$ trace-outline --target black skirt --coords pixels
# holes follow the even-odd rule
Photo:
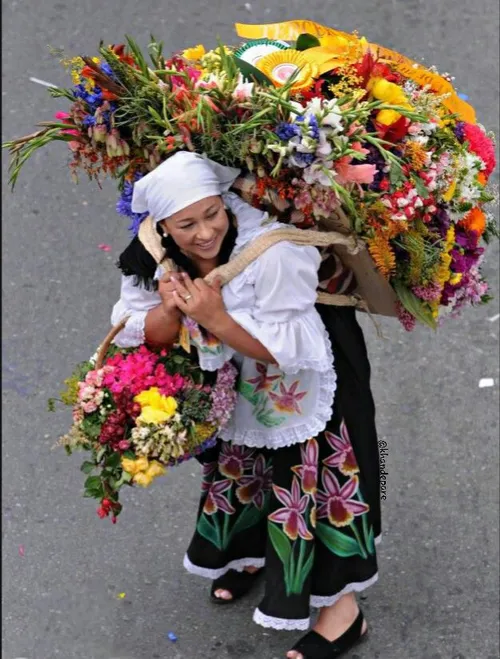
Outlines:
[[[241,570],[246,566],[265,566],[265,595],[254,614],[254,621],[265,627],[290,630],[306,630],[310,624],[310,607],[330,606],[345,593],[364,590],[377,580],[376,546],[381,534],[379,463],[374,404],[370,388],[370,368],[364,339],[353,309],[318,306],[332,343],[337,379],[337,386],[332,416],[325,431],[303,443],[273,450],[233,445],[230,441],[222,441],[201,456],[203,467],[203,483],[195,531],[183,564],[191,573],[214,579],[231,569]]]

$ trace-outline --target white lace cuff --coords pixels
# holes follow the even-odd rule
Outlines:
[[[124,329],[115,337],[114,342],[116,346],[123,348],[137,347],[145,342],[145,321],[148,311],[142,311],[138,312],[134,312],[128,320]]]

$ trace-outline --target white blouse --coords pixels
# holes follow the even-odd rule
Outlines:
[[[200,368],[211,371],[219,368],[232,358],[240,368],[237,405],[229,423],[221,432],[221,438],[249,446],[274,449],[305,441],[322,431],[331,417],[336,383],[331,345],[325,328],[315,306],[321,257],[317,249],[284,241],[273,245],[221,290],[227,311],[238,324],[263,344],[276,360],[278,366],[260,362],[240,354],[216,339],[206,341],[191,318],[184,323],[190,332],[191,343],[198,349]],[[114,326],[125,316],[129,316],[126,326],[114,339],[119,347],[135,347],[144,342],[145,318],[149,310],[161,304],[160,293],[133,285],[133,277],[122,276],[121,299],[113,309],[111,321]],[[253,208],[234,193],[226,193],[222,198],[237,218],[238,235],[231,259],[250,242],[263,233],[284,227],[281,223],[270,220],[268,214]],[[160,267],[155,275],[158,279],[163,273]]]

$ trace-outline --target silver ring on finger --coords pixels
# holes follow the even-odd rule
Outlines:
[[[191,294],[189,294],[183,298],[185,302],[186,302],[193,297]]]

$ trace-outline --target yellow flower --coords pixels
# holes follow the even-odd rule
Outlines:
[[[198,61],[205,56],[206,52],[204,47],[201,43],[196,46],[183,51],[183,58],[193,61]]]
[[[132,475],[135,475],[148,469],[149,463],[148,459],[143,456],[136,459],[122,458],[121,463],[123,469]]]
[[[455,178],[452,182],[442,197],[445,202],[449,202],[453,197],[457,186],[457,182]]]
[[[459,284],[461,280],[463,276],[463,274],[462,273],[453,273],[449,280],[449,282],[453,285]]]
[[[165,475],[166,471],[165,467],[159,462],[156,460],[151,460],[145,474],[153,479],[160,476]]]
[[[196,440],[200,442],[204,441],[213,435],[216,429],[213,425],[209,424],[199,423],[194,426],[194,431],[196,436]]]
[[[136,484],[143,487],[147,487],[152,483],[153,479],[151,476],[146,473],[140,473],[136,475],[135,474],[133,481]]]
[[[163,396],[157,387],[153,387],[135,396],[134,401],[141,405],[141,415],[138,417],[137,422],[147,424],[160,424],[164,423],[174,415],[177,409],[177,402],[172,396]]]
[[[126,458],[122,458],[121,463],[124,470],[133,476],[133,482],[143,487],[148,487],[156,477],[163,475],[166,473],[164,466],[156,460],[149,461],[147,457],[142,456],[134,460]]]
[[[412,109],[402,88],[398,85],[388,81],[383,78],[373,78],[369,83],[368,88],[374,98],[381,101],[386,104],[391,105],[400,106],[409,110]],[[400,115],[397,111],[388,110],[381,110],[377,115],[377,121],[385,125],[390,125],[399,119]]]

